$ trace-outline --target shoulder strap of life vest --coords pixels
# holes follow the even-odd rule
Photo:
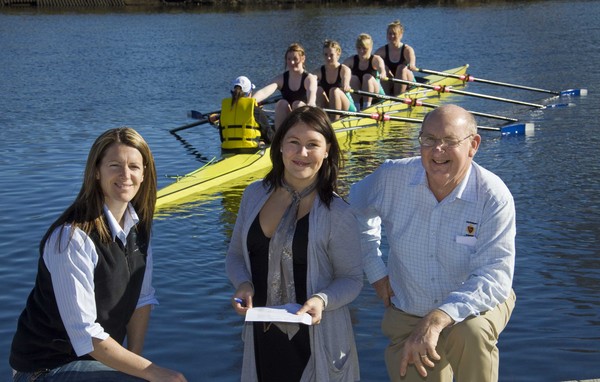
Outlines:
[[[222,101],[222,105],[220,119],[220,125],[224,128],[231,126],[245,126],[258,127],[258,124],[254,117],[254,108],[256,103],[254,98],[240,97],[233,109],[231,106],[232,98],[227,98]]]

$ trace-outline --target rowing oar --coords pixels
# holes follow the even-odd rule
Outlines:
[[[344,116],[355,116],[373,119],[380,122],[387,121],[395,121],[417,123],[423,123],[422,119],[403,117],[396,117],[388,114],[372,113],[356,112],[339,110],[323,108],[323,110],[328,113]],[[528,135],[534,131],[534,123],[519,123],[517,124],[511,124],[500,127],[478,126],[476,127],[480,130],[499,131],[503,136],[508,135]],[[358,129],[362,127],[355,127],[336,129],[336,132],[339,132]]]
[[[171,133],[173,133],[205,123],[210,122],[210,116],[213,114],[220,114],[221,110],[217,110],[212,112],[204,113],[194,110],[190,110],[188,113],[188,117],[193,119],[197,119],[200,121],[195,122],[170,130]],[[261,106],[274,103],[278,101],[282,98],[281,95],[277,95],[269,98],[258,104]]]
[[[210,115],[217,113],[220,113],[220,110],[215,111],[207,113],[201,113],[192,109],[188,114],[188,117],[194,119],[198,119],[198,121],[194,122],[169,130],[170,133],[176,135],[177,132],[183,130],[203,124],[210,122]]]
[[[421,106],[431,108],[436,108],[440,106],[438,105],[424,102],[418,99],[396,97],[387,95],[359,90],[352,89],[350,92],[357,94],[381,99],[394,101],[402,103],[413,106]],[[472,114],[477,116],[484,117],[512,122],[517,122],[518,119],[497,115],[472,111],[468,111]]]
[[[194,110],[190,110],[188,113],[188,117],[192,119],[204,120],[214,114],[220,114],[221,110],[211,111],[213,112],[202,113],[198,111]]]
[[[354,116],[373,119],[380,122],[388,121],[410,122],[415,123],[422,123],[422,119],[403,117],[395,117],[388,114],[380,113],[370,113],[347,111],[333,109],[323,108],[322,110],[328,113],[335,114],[343,116]]]
[[[423,84],[418,82],[410,81],[394,78],[381,78],[381,79],[399,83],[407,84],[412,86],[426,88],[434,90],[440,93],[452,93],[469,96],[505,102],[542,109],[549,108],[570,106],[570,104],[560,104],[544,105],[532,103],[511,99],[499,97],[483,94],[453,89],[451,86],[443,85],[435,85]]]
[[[184,125],[170,130],[168,131],[172,134],[175,134],[176,132],[190,128],[196,126],[209,122],[209,119],[207,115],[206,118],[201,119],[201,120]]]
[[[221,110],[219,110],[207,113],[202,113],[198,111],[194,110],[190,110],[188,113],[188,117],[194,119],[203,119],[208,117],[213,114],[220,114]],[[274,103],[278,101],[282,98],[281,95],[277,95],[266,99],[258,104],[259,106],[263,106],[265,105]]]
[[[551,94],[561,96],[587,96],[587,89],[569,89],[561,91],[557,91],[538,88],[514,84],[479,78],[466,74],[462,75],[451,73],[419,68],[416,71],[423,73],[455,78],[462,80],[464,82],[478,82],[495,85],[507,87]]]

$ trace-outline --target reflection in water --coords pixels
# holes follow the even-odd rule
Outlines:
[[[208,162],[210,158],[208,158],[198,151],[198,149],[176,132],[172,132],[171,134],[182,144],[186,151],[198,161],[204,163]]]
[[[220,195],[222,196],[221,203],[223,207],[222,212],[220,217],[220,221],[224,229],[225,235],[230,239],[237,216],[237,214],[241,200],[242,194],[245,188],[245,185],[240,185],[224,192]]]

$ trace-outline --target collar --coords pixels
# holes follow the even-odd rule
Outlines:
[[[475,182],[476,173],[472,171],[476,162],[472,162],[463,179],[443,201],[452,201],[456,199],[460,199],[471,202],[476,200],[476,180]],[[426,174],[424,167],[419,166],[412,179],[409,185],[416,186],[421,186],[429,190]]]
[[[106,204],[102,207],[107,220],[111,233],[113,241],[118,237],[124,244],[131,229],[139,222],[139,218],[130,202],[124,215],[124,227],[122,228],[118,223]]]
[[[450,200],[459,199],[466,201],[476,201],[476,183],[474,177],[476,176],[473,170],[473,163],[471,163],[464,178],[454,190],[448,196]]]

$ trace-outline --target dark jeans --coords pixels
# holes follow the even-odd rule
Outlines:
[[[44,372],[27,373],[17,372],[13,378],[13,382],[107,382],[140,382],[145,380],[117,371],[97,361],[86,360],[84,361],[75,361],[54,369]]]

